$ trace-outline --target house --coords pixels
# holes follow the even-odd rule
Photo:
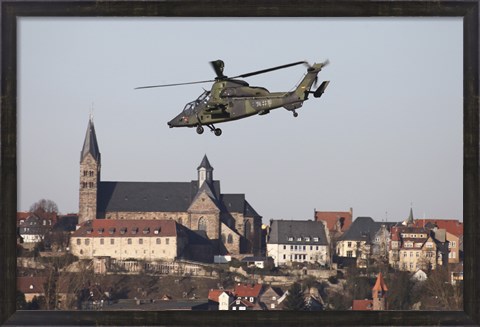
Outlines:
[[[307,311],[319,311],[324,310],[325,304],[317,288],[315,287],[311,287],[306,289],[304,293],[305,307]]]
[[[20,220],[19,229],[19,233],[23,240],[24,246],[29,247],[33,247],[37,243],[41,242],[44,238],[44,237],[47,232],[53,226],[48,224],[48,220],[44,220],[35,214],[30,214],[24,221]]]
[[[121,220],[98,219],[84,222],[70,237],[70,252],[81,259],[92,259],[96,257],[108,257],[113,259],[122,260],[130,259],[150,261],[162,260],[171,261],[180,258],[189,259],[192,252],[196,253],[195,258],[210,262],[214,259],[208,242],[203,244],[198,240],[199,236],[173,220]],[[193,244],[188,243],[193,239]]]
[[[214,254],[248,254],[259,255],[261,251],[261,217],[246,199],[245,194],[226,194],[221,192],[220,181],[213,179],[213,168],[205,154],[197,170],[198,180],[183,182],[133,182],[105,181],[101,180],[101,156],[93,122],[90,118],[80,156],[79,207],[78,219],[80,224],[93,220],[172,220],[190,230],[203,233],[211,244]]]
[[[323,222],[294,220],[271,220],[270,231],[267,242],[267,256],[272,257],[276,266],[290,264],[294,262],[302,262],[317,263],[321,265],[325,265],[329,264],[329,246]]]
[[[357,267],[364,268],[367,266],[369,260],[376,258],[388,258],[388,247],[390,239],[390,228],[396,223],[376,222],[370,217],[357,217],[348,230],[337,240],[336,249],[336,255],[340,258],[356,258],[355,262]]]
[[[391,232],[391,239],[389,249],[389,263],[393,268],[405,271],[415,272],[419,269],[426,270],[435,269],[439,261],[439,253],[441,263],[441,252],[439,252],[439,244],[427,229],[423,227],[415,227],[412,208],[410,214],[406,220],[393,226]]]
[[[263,310],[282,310],[283,306],[281,303],[280,299],[281,299],[284,293],[281,289],[277,287],[273,287],[269,285],[267,286],[265,285],[259,297],[259,302]]]
[[[261,284],[243,284],[239,283],[234,286],[234,289],[213,289],[209,291],[208,297],[210,310],[266,310],[265,304],[260,301],[263,290],[268,291],[268,295],[266,297],[270,296],[274,297],[279,295],[276,291],[268,287],[265,287]]]
[[[463,237],[463,223],[452,219],[448,220],[436,219],[419,219],[414,222],[414,226],[418,227],[422,227],[427,230],[431,231],[437,235],[437,231],[445,234],[445,238],[444,242],[448,242],[448,249],[444,250],[448,253],[448,258],[444,259],[450,263],[456,264],[461,261],[460,249],[461,241],[461,237]]]
[[[44,286],[47,281],[47,277],[41,276],[28,276],[24,277],[17,277],[17,289],[25,295],[25,299],[28,303],[32,301],[34,297],[38,297],[46,295],[45,294],[44,290]]]

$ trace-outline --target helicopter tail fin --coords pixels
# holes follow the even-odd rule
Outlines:
[[[321,95],[324,91],[329,82],[323,82],[321,86],[314,92],[309,91],[315,82],[318,74],[321,70],[328,62],[323,63],[318,63],[314,64],[307,69],[307,73],[297,87],[294,92],[298,97],[302,101],[307,99],[309,93],[314,93],[314,96],[317,97],[315,94]]]

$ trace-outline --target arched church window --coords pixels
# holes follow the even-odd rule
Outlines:
[[[248,219],[245,223],[244,230],[244,235],[246,238],[250,238],[251,232],[251,224],[249,220]]]
[[[198,222],[198,230],[206,231],[207,229],[207,223],[205,218],[203,217],[201,217]]]
[[[233,244],[233,238],[231,234],[228,234],[227,241],[227,243],[231,244],[232,242]]]

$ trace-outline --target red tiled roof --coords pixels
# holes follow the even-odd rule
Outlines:
[[[258,297],[262,288],[262,284],[253,284],[255,285],[247,284],[236,284],[234,290],[235,295],[241,297]]]
[[[344,222],[341,231],[344,231],[348,229],[352,223],[352,212],[348,211],[344,212],[340,211],[334,211],[330,212],[324,211],[315,211],[315,221],[324,221],[326,224],[329,231],[334,231],[337,223],[340,218],[344,218]]]
[[[173,220],[125,220],[103,219],[96,219],[94,220],[83,223],[79,229],[73,233],[72,237],[157,237],[159,236],[164,237],[177,236],[177,223]]]
[[[17,289],[23,293],[25,294],[32,293],[44,293],[44,285],[47,280],[47,278],[43,276],[37,276],[35,277],[17,277]]]
[[[373,300],[353,300],[352,310],[357,311],[373,310]]]
[[[208,300],[210,300],[215,302],[219,302],[219,296],[224,292],[228,293],[233,296],[232,291],[230,290],[212,289],[211,289],[208,294]]]
[[[381,272],[380,272],[377,277],[376,283],[375,284],[372,290],[375,291],[388,291],[388,289],[383,278],[383,276]]]
[[[432,223],[438,226],[438,228],[443,229],[456,236],[460,237],[463,233],[463,223],[458,220],[454,219],[417,219],[415,222],[415,226],[419,226],[423,227],[424,226],[428,223]]]

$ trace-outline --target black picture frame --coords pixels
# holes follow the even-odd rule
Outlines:
[[[1,1],[1,123],[0,254],[0,323],[7,325],[174,325],[183,326],[242,325],[280,326],[325,325],[476,325],[480,323],[480,311],[478,303],[480,296],[480,265],[479,172],[479,6],[479,0],[396,1],[352,0],[347,1],[281,0],[246,0],[242,1],[224,0],[106,1],[7,1]],[[69,17],[78,16],[89,17],[104,16],[108,17],[157,16],[180,17],[396,17],[463,17],[463,71],[464,109],[463,206],[465,258],[464,263],[464,311],[433,312],[427,311],[354,311],[342,312],[336,311],[314,312],[246,312],[239,314],[235,312],[196,312],[174,311],[143,312],[137,311],[112,312],[104,311],[16,311],[16,263],[17,159],[16,81],[17,65],[17,17],[34,17],[62,16]]]

